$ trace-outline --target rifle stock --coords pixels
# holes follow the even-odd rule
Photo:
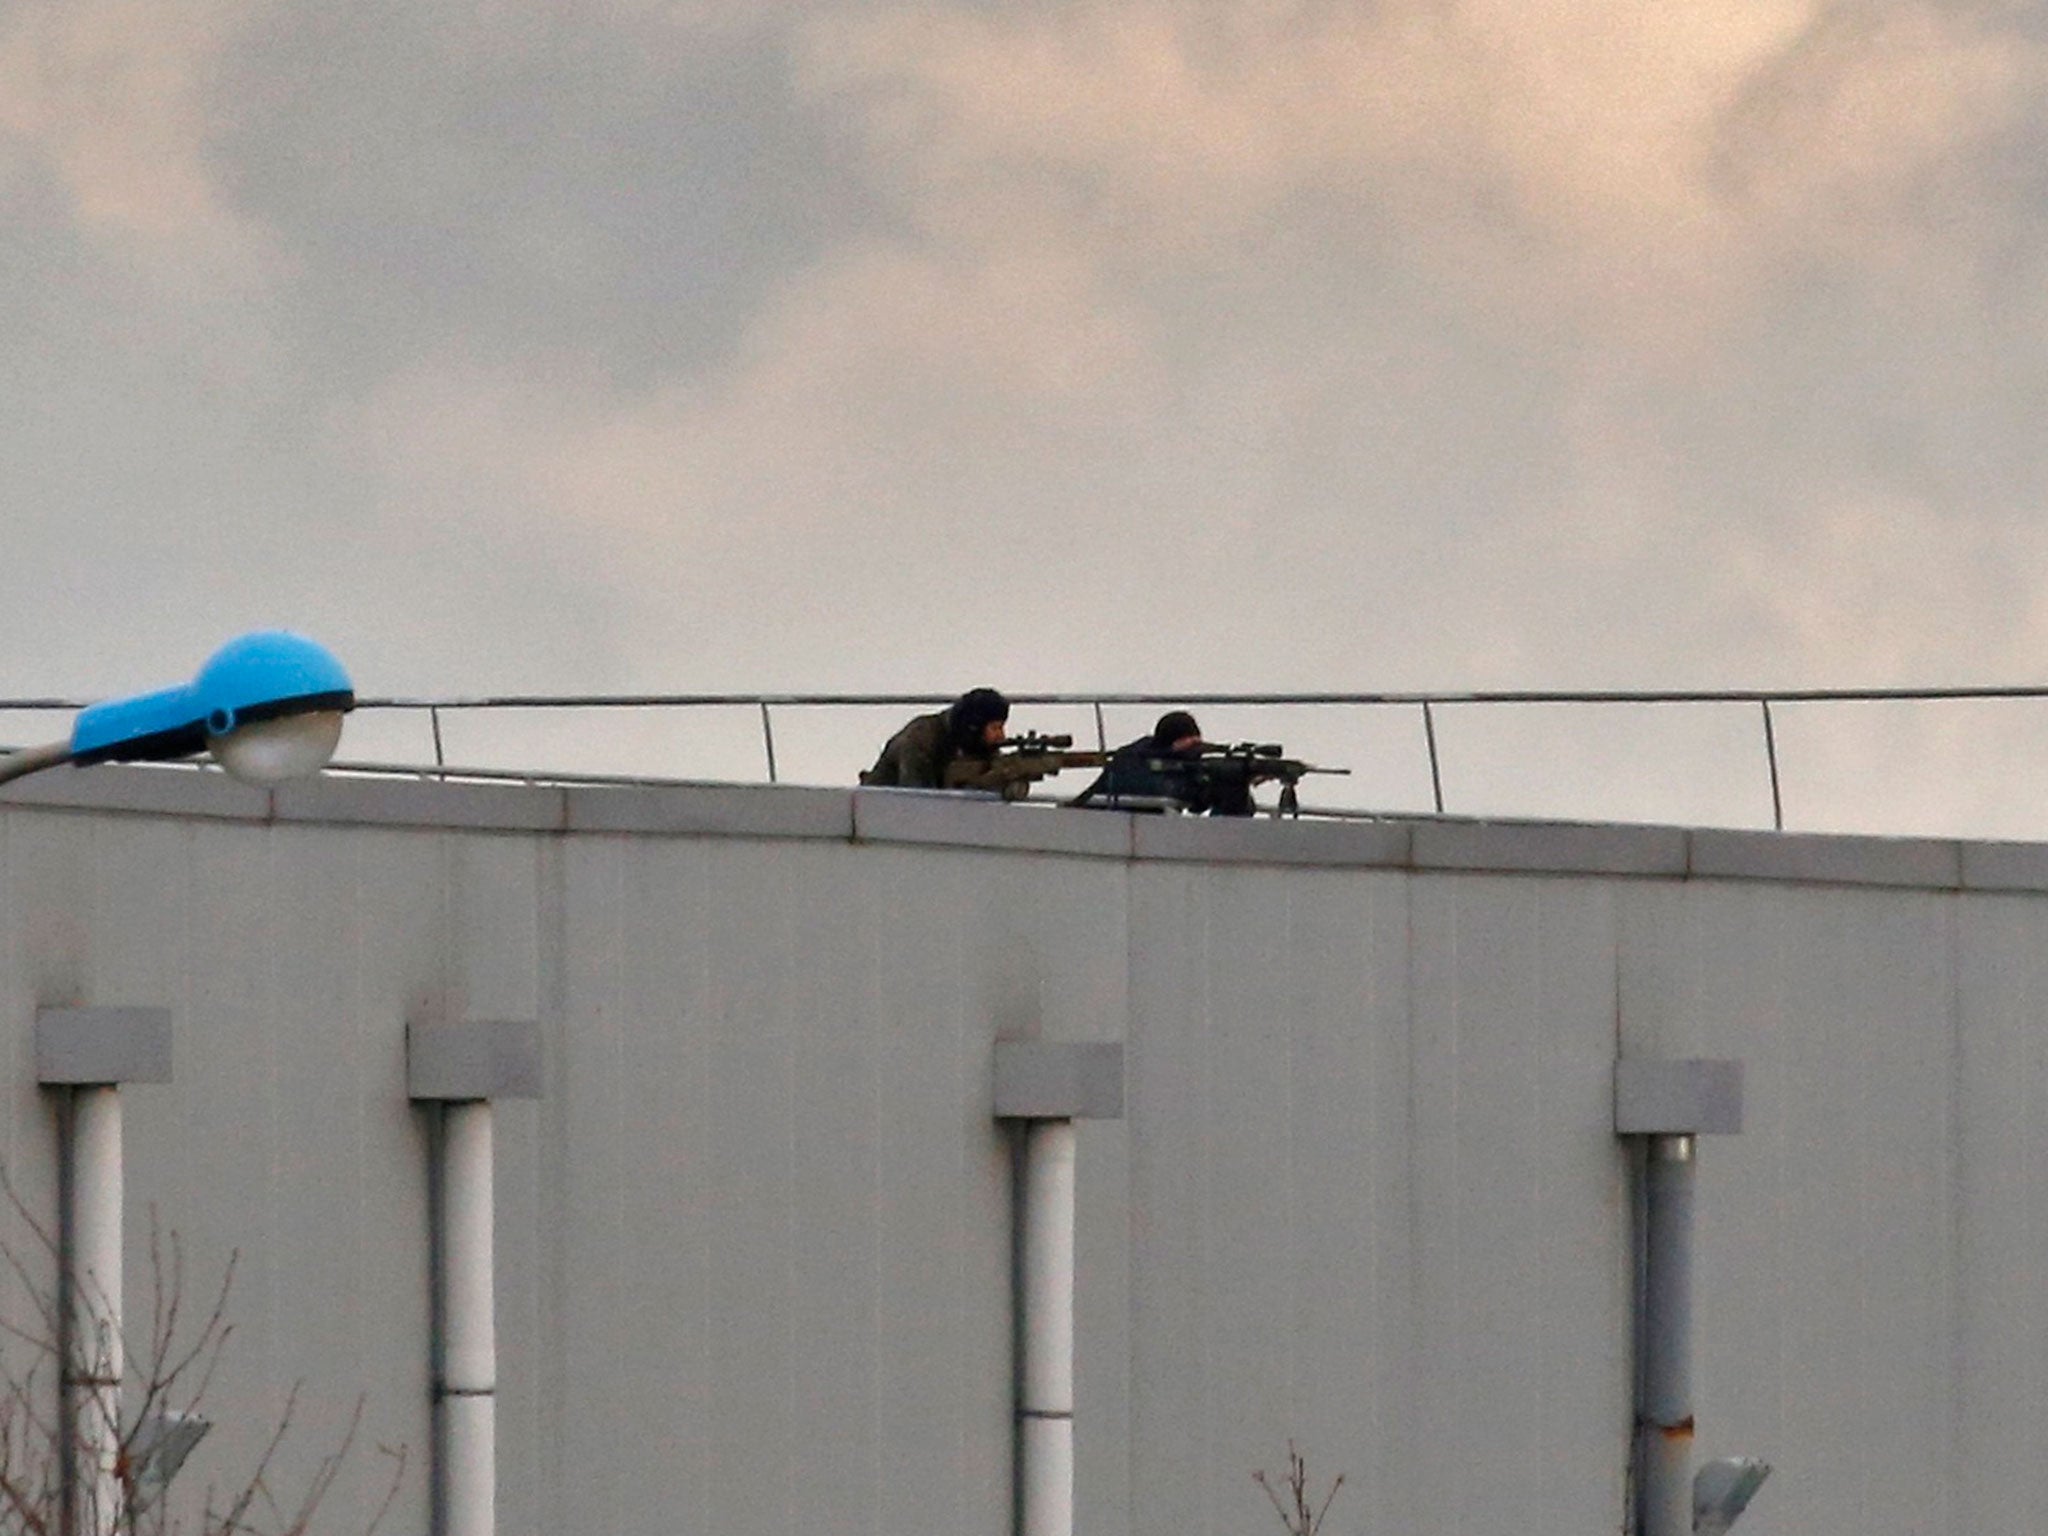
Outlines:
[[[986,759],[960,758],[947,766],[944,776],[945,788],[996,790],[1007,799],[1024,799],[1031,784],[1069,768],[1099,768],[1107,762],[1107,755],[1099,751],[1072,751],[1072,736],[1041,736],[1034,733],[1007,742]]]

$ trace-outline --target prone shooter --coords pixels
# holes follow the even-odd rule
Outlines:
[[[1214,816],[1251,816],[1257,808],[1251,792],[1256,784],[1278,782],[1281,787],[1275,814],[1299,816],[1298,782],[1309,773],[1344,774],[1349,770],[1321,768],[1287,756],[1279,743],[1216,744],[1205,741],[1192,714],[1174,710],[1161,717],[1151,734],[1116,749],[1102,775],[1070,804],[1145,810],[1175,809]]]
[[[915,717],[889,739],[872,767],[859,774],[862,786],[997,792],[1010,801],[1027,798],[1031,784],[1066,768],[1104,765],[1106,753],[1073,751],[1071,736],[1047,736],[1031,733],[1015,739],[1007,735],[1009,700],[992,688],[974,688],[942,710]]]
[[[1300,816],[1298,781],[1310,774],[1349,775],[1350,769],[1321,767],[1286,756],[1279,743],[1244,742],[1226,745],[1205,743],[1192,753],[1148,760],[1146,768],[1164,783],[1169,798],[1179,801],[1183,809],[1218,815],[1250,816],[1256,809],[1251,793],[1253,786],[1276,781],[1280,786],[1274,815]],[[1115,805],[1117,797],[1112,788],[1108,803]]]
[[[874,767],[860,775],[864,785],[993,792],[1010,801],[1028,798],[1031,785],[1071,768],[1098,768],[1103,772],[1069,805],[1147,811],[1176,810],[1221,816],[1251,816],[1257,809],[1252,792],[1255,785],[1277,782],[1281,788],[1275,815],[1299,815],[1298,782],[1309,773],[1346,773],[1287,757],[1275,743],[1206,743],[1192,714],[1174,710],[1161,717],[1151,733],[1110,752],[1075,750],[1071,735],[1007,735],[1008,701],[993,689],[975,689],[941,711],[913,719],[888,742]]]

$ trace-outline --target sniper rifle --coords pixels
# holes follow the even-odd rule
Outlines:
[[[1186,758],[1156,760],[1154,767],[1177,768],[1198,782],[1217,788],[1228,785],[1242,786],[1247,792],[1252,785],[1278,781],[1281,785],[1275,815],[1299,816],[1298,784],[1303,777],[1313,774],[1349,776],[1349,768],[1324,768],[1288,756],[1280,743],[1241,742],[1233,744],[1206,744]]]
[[[987,758],[961,756],[946,766],[942,786],[948,789],[977,789],[998,791],[1006,801],[1027,799],[1031,784],[1069,768],[1100,767],[1108,760],[1102,751],[1073,750],[1072,735],[1042,735],[1033,731],[1006,741]]]
[[[1243,742],[1232,744],[1205,744],[1178,752],[1147,752],[1124,749],[1113,757],[1109,775],[1072,803],[1157,810],[1174,807],[1199,814],[1249,816],[1257,809],[1250,793],[1255,784],[1278,781],[1282,786],[1274,815],[1300,815],[1297,784],[1307,774],[1349,774],[1349,769],[1324,768],[1286,756],[1281,744]]]

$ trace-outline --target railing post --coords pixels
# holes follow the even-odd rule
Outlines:
[[[778,782],[778,777],[775,747],[769,703],[762,699],[759,704],[769,782],[773,784]]]
[[[1772,801],[1774,830],[1783,832],[1784,824],[1779,767],[1775,743],[1774,726],[1770,700],[1761,700],[1761,707]]]
[[[1421,705],[1428,753],[1435,814],[1444,814],[1445,806],[1441,778],[1439,755],[1432,708],[1430,701],[1424,700]]]

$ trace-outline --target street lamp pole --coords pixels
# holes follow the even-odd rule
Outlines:
[[[15,751],[0,760],[0,783],[11,781],[45,769],[62,765],[71,761],[71,746],[68,740]]]

